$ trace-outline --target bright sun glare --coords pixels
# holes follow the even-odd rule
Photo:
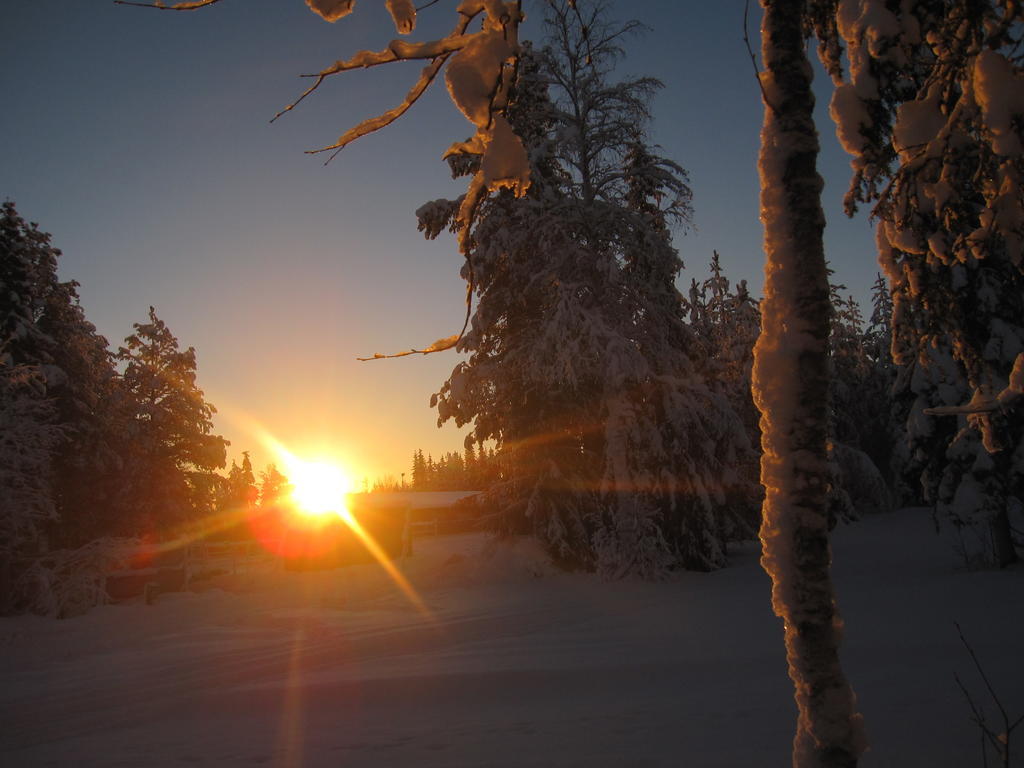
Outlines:
[[[353,484],[344,471],[337,466],[329,463],[299,460],[289,461],[289,479],[293,486],[292,497],[300,511],[308,515],[317,517],[330,514],[344,515],[347,511],[345,496],[353,491]]]
[[[289,450],[254,422],[253,430],[260,435],[263,443],[273,451],[283,466],[284,473],[292,486],[292,504],[288,505],[296,512],[315,522],[314,529],[320,529],[320,521],[329,523],[333,514],[341,519],[362,545],[387,573],[402,592],[424,617],[434,621],[433,615],[413,586],[391,559],[391,555],[381,547],[348,508],[349,496],[357,487],[341,464],[331,460],[325,460],[322,453],[316,460],[301,458]],[[301,556],[300,550],[295,556]]]

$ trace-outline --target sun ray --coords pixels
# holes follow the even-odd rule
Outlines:
[[[436,618],[417,591],[388,554],[359,521],[350,509],[352,493],[355,487],[350,475],[343,470],[339,462],[326,457],[311,459],[303,458],[288,448],[254,419],[234,409],[231,417],[259,440],[281,463],[283,473],[294,486],[289,507],[292,515],[301,514],[309,527],[327,526],[332,520],[340,519],[393,582],[402,594],[419,613],[430,622],[436,622]],[[309,552],[307,548],[300,553],[291,553],[300,556]],[[287,556],[286,550],[278,553]],[[307,531],[307,540],[312,535]]]
[[[413,586],[397,567],[387,554],[349,511],[346,510],[339,515],[365,547],[414,607],[426,618],[433,622],[435,617]]]

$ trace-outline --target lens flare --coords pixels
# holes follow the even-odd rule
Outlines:
[[[401,551],[406,553],[408,544],[408,508],[400,504],[393,510],[378,510],[366,497],[354,494],[356,486],[340,461],[321,453],[314,457],[300,457],[285,446],[255,420],[238,410],[231,409],[232,419],[260,441],[277,459],[277,463],[292,488],[277,502],[250,511],[249,523],[255,537],[268,551],[289,560],[340,564],[356,562],[376,562],[405,597],[425,619],[436,624],[437,619],[388,551],[395,548],[395,523],[401,528]],[[382,512],[390,521],[383,528],[384,539],[378,540],[383,531],[378,530]],[[364,553],[364,557],[351,557],[353,545]]]
[[[326,462],[316,461],[304,461],[292,456],[286,467],[286,473],[293,487],[291,496],[299,512],[307,515],[318,516],[332,514],[341,515],[347,510],[346,497],[354,489],[351,480],[338,466]]]

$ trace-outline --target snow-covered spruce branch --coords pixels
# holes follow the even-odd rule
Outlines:
[[[982,395],[980,391],[976,393],[970,402],[963,405],[953,406],[940,406],[924,409],[924,414],[936,416],[964,415],[965,416],[992,413],[1018,406],[1024,399],[1024,352],[1017,356],[1008,385],[995,397]]]
[[[1006,389],[996,397],[975,397],[968,404],[953,406],[938,406],[924,409],[923,414],[933,416],[967,416],[994,413],[1016,404],[1018,400],[1024,396],[1024,391]]]

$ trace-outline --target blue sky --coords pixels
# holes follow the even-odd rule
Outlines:
[[[379,48],[396,35],[380,0],[360,0],[354,14],[334,24],[324,23],[299,0],[229,0],[193,13],[170,13],[114,5],[110,0],[4,0],[4,24],[0,28],[0,78],[7,104],[0,118],[0,197],[13,199],[23,217],[39,223],[63,252],[61,277],[78,280],[87,315],[116,347],[153,304],[183,344],[197,347],[200,385],[219,411],[216,428],[232,441],[230,455],[253,449],[258,466],[272,460],[251,427],[257,423],[298,454],[337,456],[359,476],[406,472],[415,447],[435,455],[462,447],[455,428],[438,429],[427,401],[459,359],[452,353],[360,364],[355,356],[422,345],[459,330],[464,309],[459,255],[452,239],[426,242],[416,230],[415,209],[428,200],[460,194],[439,157],[451,142],[470,136],[470,126],[436,86],[401,122],[348,148],[328,166],[302,151],[330,143],[348,127],[399,102],[421,65],[398,65],[337,75],[292,113],[270,126],[269,119],[307,84],[296,77],[363,48]],[[762,110],[758,88],[743,40],[743,1],[643,0],[613,4],[653,27],[645,37],[629,42],[623,74],[656,76],[667,85],[655,100],[654,142],[691,173],[697,230],[676,239],[687,269],[680,282],[703,277],[712,250],[718,249],[730,279],[747,278],[756,292],[763,281],[756,159]],[[827,117],[828,82],[818,71],[827,247],[836,275],[864,305],[877,269],[870,227],[863,217],[848,222],[840,209],[849,169]],[[416,39],[450,28],[455,0],[444,0],[421,14]],[[539,37],[540,4],[528,1],[524,37]],[[750,29],[756,46],[759,15],[752,2]]]

